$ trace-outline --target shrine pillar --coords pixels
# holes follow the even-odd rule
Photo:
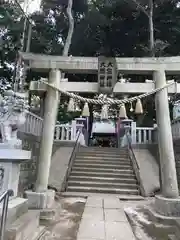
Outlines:
[[[35,208],[39,209],[50,208],[54,202],[54,198],[55,192],[52,190],[48,190],[48,182],[50,169],[52,152],[54,139],[54,132],[56,120],[58,106],[59,100],[59,92],[53,88],[47,85],[47,92],[45,102],[45,109],[44,116],[43,127],[40,146],[40,153],[38,161],[37,179],[36,181],[35,192],[30,191],[26,191],[26,195],[28,199],[29,204],[29,208]],[[61,75],[60,70],[52,69],[49,74],[49,83],[59,88],[59,84],[61,79]]]
[[[169,109],[168,92],[167,88],[164,88],[164,89],[156,93],[156,97],[155,101],[156,107],[156,111],[158,130],[158,142],[160,161],[161,176],[162,186],[162,193],[163,197],[168,198],[178,198],[179,196],[179,192],[178,188],[175,161],[173,145],[173,141],[171,129],[171,125]],[[161,88],[165,86],[166,84],[166,77],[164,69],[160,69],[158,70],[153,72],[153,78],[155,83],[155,87],[157,88]]]

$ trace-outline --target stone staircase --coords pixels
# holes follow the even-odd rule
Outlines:
[[[106,193],[128,195],[139,195],[139,191],[136,179],[130,159],[128,157],[128,153],[127,149],[110,148],[88,147],[81,147],[76,155],[67,183],[66,192],[79,192],[102,193]]]
[[[9,226],[8,225],[7,230],[5,234],[5,239],[8,240],[37,240],[41,238],[44,235],[45,231],[45,227],[39,225],[39,211],[33,210],[29,210],[29,211],[20,216],[19,218]]]
[[[44,235],[46,230],[44,226],[40,224],[40,211],[38,210],[32,210],[28,209],[28,200],[23,198],[22,198],[17,197],[15,198],[10,199],[8,206],[7,218],[6,225],[5,235],[3,239],[8,240],[36,240],[40,239]],[[0,207],[2,208],[2,204]],[[2,209],[0,209],[1,211],[2,213]]]

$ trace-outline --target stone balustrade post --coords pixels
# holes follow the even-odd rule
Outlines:
[[[132,122],[131,125],[131,134],[132,144],[136,144],[136,122]]]
[[[72,120],[71,127],[71,139],[69,140],[76,140],[76,134],[77,130],[76,132],[77,125],[76,120]]]

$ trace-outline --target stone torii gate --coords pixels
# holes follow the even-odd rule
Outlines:
[[[104,89],[111,91],[115,94],[139,94],[147,92],[150,92],[156,88],[163,88],[166,84],[166,74],[180,74],[180,57],[154,58],[115,58],[115,60],[112,64],[116,64],[116,70],[126,74],[152,74],[154,82],[142,83],[124,83],[116,82],[116,72],[112,73],[112,80],[109,84],[108,77],[103,82],[101,76],[101,68],[98,58],[92,57],[66,57],[42,55],[27,53],[21,53],[22,58],[34,71],[49,72],[49,79],[48,83],[65,91],[83,93],[81,92],[96,93]],[[156,201],[157,211],[161,214],[174,214],[174,203],[178,204],[180,210],[179,192],[177,182],[171,127],[168,102],[168,93],[180,93],[180,84],[172,85],[167,89],[165,88],[156,94],[156,110],[158,130],[158,140],[160,160],[162,187],[162,192],[163,198],[157,196]],[[36,187],[36,193],[32,193],[33,197],[34,194],[38,195],[48,196],[47,189],[52,150],[55,123],[59,98],[59,93],[54,89],[42,83],[31,82],[31,90],[35,92],[43,91],[47,91],[45,103],[45,108],[44,121],[41,144],[40,153],[38,173]],[[97,83],[81,82],[70,82],[66,79],[61,79],[61,71],[72,73],[82,73],[97,74],[100,76]],[[170,207],[169,213],[166,213],[167,209],[166,202]],[[28,198],[31,199],[31,195],[30,192]],[[159,203],[161,203],[161,208],[159,207]]]

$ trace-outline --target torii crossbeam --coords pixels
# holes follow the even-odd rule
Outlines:
[[[80,57],[68,56],[70,57],[56,56],[39,54],[25,53],[21,52],[20,54],[24,61],[28,61],[30,67],[36,71],[46,71],[54,68],[64,70],[65,72],[82,73],[97,73],[98,69],[98,58],[94,57]],[[115,58],[117,66],[117,70],[126,73],[130,73],[147,74],[159,69],[159,68],[163,68],[167,74],[180,74],[180,56],[175,57],[171,57],[151,58]]]
[[[66,72],[96,74],[98,73],[98,58],[94,57],[67,57],[46,55],[27,53],[20,53],[21,56],[25,63],[28,63],[29,67],[35,71],[39,71],[46,72],[52,69],[59,69]],[[157,71],[161,68],[165,70],[166,74],[180,74],[180,57],[165,57],[163,58],[115,58],[117,66],[117,71],[120,71],[124,73],[141,74],[151,74],[155,71]],[[139,94],[143,93],[150,92],[156,88],[153,82],[141,83],[130,83],[132,82],[125,83],[117,82],[114,87],[112,92],[115,94]],[[64,91],[84,93],[99,93],[99,83],[93,82],[69,82],[66,78],[65,82],[61,80],[61,87]],[[33,83],[32,81],[29,89],[35,93],[39,92],[43,92],[47,90],[47,86],[41,83],[34,81]],[[175,85],[173,85],[168,88],[168,93],[180,93],[180,84],[178,83]]]

